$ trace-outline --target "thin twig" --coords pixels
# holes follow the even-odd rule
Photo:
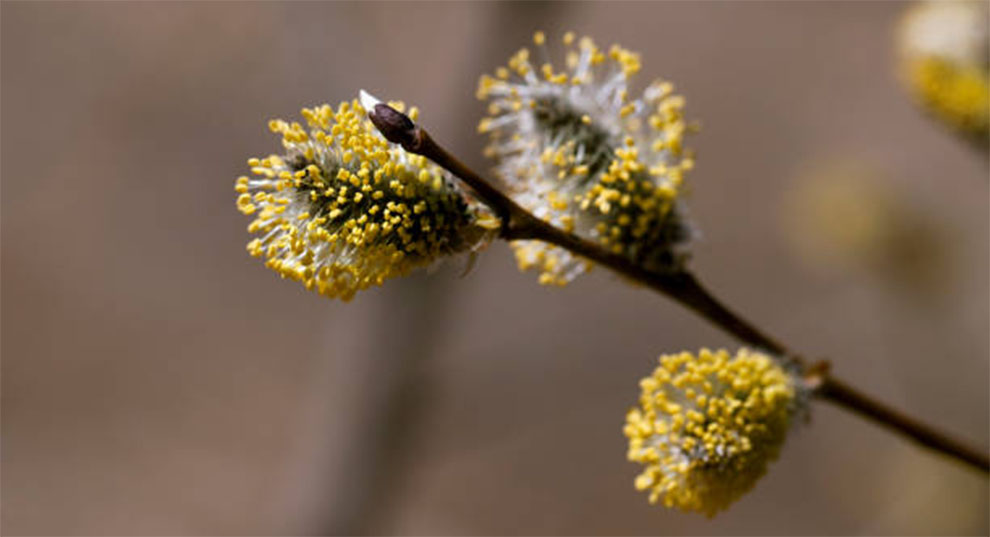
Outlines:
[[[926,424],[904,413],[895,410],[871,398],[832,376],[827,375],[823,377],[821,386],[818,393],[831,402],[842,407],[862,414],[882,425],[907,435],[921,444],[945,453],[983,470],[988,472],[988,463],[987,454],[950,437]]]
[[[970,447],[964,443],[862,393],[832,376],[825,367],[811,367],[798,355],[725,306],[703,287],[692,274],[685,272],[653,272],[639,266],[623,255],[613,253],[597,244],[562,230],[531,214],[436,143],[429,134],[405,115],[387,105],[379,103],[369,113],[370,119],[389,141],[401,145],[405,150],[426,157],[462,180],[502,218],[501,237],[506,240],[539,240],[556,245],[605,266],[630,279],[647,286],[675,300],[742,341],[800,364],[806,373],[809,385],[815,386],[817,395],[909,437],[923,445],[946,454],[986,472],[990,472],[990,459],[985,451]]]

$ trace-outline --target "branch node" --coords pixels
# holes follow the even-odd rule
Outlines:
[[[805,387],[813,391],[818,391],[824,383],[831,369],[831,362],[823,359],[813,363],[805,368],[803,381],[804,380]]]

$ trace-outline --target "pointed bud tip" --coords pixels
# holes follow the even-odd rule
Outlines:
[[[369,114],[372,112],[377,104],[381,103],[381,101],[372,95],[365,91],[362,88],[359,92],[359,99],[362,106]]]

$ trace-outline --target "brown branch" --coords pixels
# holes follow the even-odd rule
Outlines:
[[[825,375],[822,380],[818,393],[827,400],[837,405],[861,414],[884,426],[909,436],[917,442],[923,445],[954,457],[984,471],[990,471],[987,454],[963,443],[906,414],[891,408],[871,398],[832,376]]]
[[[809,367],[800,356],[729,309],[704,288],[692,274],[685,272],[653,272],[639,266],[623,255],[613,253],[599,245],[562,230],[534,216],[436,143],[429,134],[406,116],[387,105],[379,103],[369,113],[370,119],[389,141],[401,145],[405,150],[426,157],[462,180],[502,218],[501,237],[506,240],[539,240],[559,246],[604,266],[630,279],[647,286],[675,300],[741,341],[798,363],[806,373],[806,383],[815,387],[817,395],[875,422],[907,436],[923,445],[946,454],[986,472],[990,472],[990,462],[986,452],[967,446],[962,442],[864,394],[831,376],[825,367]]]

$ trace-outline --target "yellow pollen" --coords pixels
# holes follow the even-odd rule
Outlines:
[[[628,458],[645,466],[634,482],[636,489],[650,492],[649,501],[654,504],[662,499],[665,506],[712,515],[725,508],[753,487],[770,462],[776,458],[787,434],[796,403],[796,380],[769,356],[742,349],[733,356],[724,350],[714,351],[703,349],[697,354],[687,353],[661,356],[656,370],[640,382],[640,405],[628,411],[623,431],[629,442]],[[671,399],[683,401],[683,405],[668,403]]]
[[[287,154],[248,159],[254,178],[243,176],[236,179],[237,207],[242,213],[254,216],[247,229],[257,235],[246,246],[250,255],[264,259],[265,265],[287,279],[295,280],[321,295],[349,300],[358,291],[426,265],[446,255],[472,249],[501,227],[487,210],[441,179],[441,172],[430,162],[387,143],[363,116],[364,110],[357,101],[341,103],[336,112],[327,105],[301,110],[306,126],[277,119],[269,121],[269,129],[280,135]],[[418,115],[418,110],[411,106],[410,115]]]

